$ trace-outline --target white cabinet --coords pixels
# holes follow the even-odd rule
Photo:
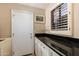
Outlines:
[[[47,47],[41,47],[42,51],[41,49],[42,53],[42,56],[48,56],[49,54],[49,49],[48,51]]]
[[[49,51],[47,46],[46,46],[40,41],[36,38],[35,39],[35,52],[36,56],[48,56],[49,55]]]
[[[35,54],[38,55],[38,46],[36,42],[35,45]]]
[[[40,39],[35,38],[35,52],[36,56],[59,56],[59,55],[47,46],[39,40]]]
[[[36,56],[41,56],[41,47],[39,41],[38,42],[37,38],[35,38],[35,52]]]
[[[8,56],[12,55],[11,52],[11,38],[4,38],[4,40],[0,42],[0,56]]]
[[[41,56],[41,48],[40,44],[36,43],[35,44],[35,53],[37,56]]]
[[[41,52],[42,56],[49,56],[49,48],[44,44],[42,44],[41,48],[42,54]]]

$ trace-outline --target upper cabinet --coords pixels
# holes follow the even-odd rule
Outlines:
[[[46,32],[51,33],[51,34],[59,34],[59,35],[69,35],[69,36],[72,36],[72,4],[62,3],[62,4],[54,4],[54,5],[50,5],[50,7],[48,7],[48,9],[46,9],[46,15],[47,17],[46,17]],[[48,10],[49,9],[49,10]],[[48,15],[48,16],[47,15]]]

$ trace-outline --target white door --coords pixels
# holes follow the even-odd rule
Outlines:
[[[33,13],[32,12],[24,11],[16,10],[12,10],[12,39],[13,37],[12,42],[12,47],[13,55],[20,56],[20,55],[24,55],[32,53],[34,49],[33,46],[34,48],[33,34]]]

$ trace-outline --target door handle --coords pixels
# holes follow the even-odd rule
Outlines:
[[[32,35],[32,33],[29,34]]]
[[[44,47],[43,47],[44,49],[46,48]]]

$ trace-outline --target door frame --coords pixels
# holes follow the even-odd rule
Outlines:
[[[14,10],[15,11],[24,13],[22,12],[26,13],[24,12],[28,12],[32,13],[33,18],[32,16],[33,19],[32,20],[33,25],[32,26],[33,30],[32,28],[33,34],[32,32],[33,36],[32,34],[33,40],[34,41],[35,41],[34,38],[34,13],[31,11],[25,10],[27,11],[23,10],[15,9],[11,9],[10,13],[11,11],[11,39],[12,37],[11,44],[11,48],[12,56],[14,54],[13,47],[13,41],[12,43],[13,37],[13,30],[12,32],[13,28],[12,29],[13,21],[12,23],[13,15]],[[32,53],[34,56],[34,49],[33,47],[33,51]],[[32,45],[34,46],[34,44]]]

